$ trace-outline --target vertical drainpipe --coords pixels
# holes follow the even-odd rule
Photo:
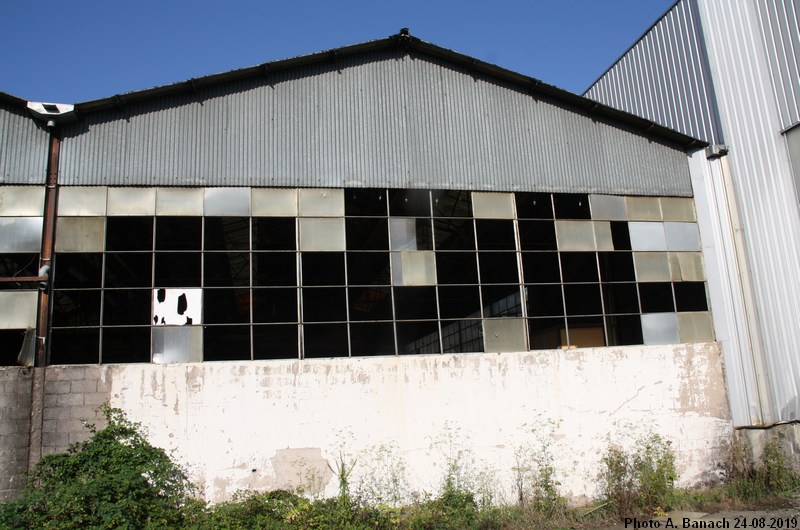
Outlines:
[[[52,278],[52,262],[56,225],[58,186],[59,159],[61,142],[58,128],[50,125],[50,137],[47,170],[47,179],[45,195],[42,244],[40,258],[40,269],[46,266],[50,267],[50,277]],[[47,341],[49,325],[51,284],[48,282],[47,288],[43,288],[39,290],[37,329],[36,335],[37,339],[35,366],[44,367],[47,362]]]

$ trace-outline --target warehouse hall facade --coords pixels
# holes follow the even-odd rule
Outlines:
[[[721,353],[715,341],[701,236],[687,156],[706,147],[700,141],[523,76],[402,34],[380,40],[77,105],[30,103],[4,94],[0,103],[0,277],[4,410],[15,411],[16,438],[7,438],[7,495],[41,453],[60,449],[83,436],[78,420],[91,417],[96,402],[107,400],[150,426],[156,441],[179,452],[210,500],[226,499],[236,488],[299,487],[295,460],[323,475],[338,432],[350,430],[350,447],[393,443],[409,462],[411,488],[432,488],[437,458],[429,445],[442,431],[465,430],[476,434],[475,455],[492,463],[502,483],[509,482],[512,433],[544,416],[563,427],[563,470],[574,468],[570,454],[584,454],[589,468],[610,422],[633,421],[674,432],[686,484],[709,479],[715,452],[730,431]],[[284,432],[254,425],[234,403],[246,402],[261,417],[284,426]],[[568,479],[569,495],[591,497],[591,480]],[[203,457],[205,443],[221,449]]]

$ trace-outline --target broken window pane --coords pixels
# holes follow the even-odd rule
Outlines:
[[[150,287],[152,284],[152,260],[153,254],[149,252],[123,253],[114,253],[110,252],[106,254],[104,287],[109,288],[132,287]]]
[[[608,333],[608,346],[623,345],[635,345],[644,343],[642,333],[641,318],[637,315],[631,315],[629,316],[612,316],[606,317],[606,321]]]
[[[260,218],[253,218],[252,227],[253,232],[252,236],[253,240],[252,246],[253,250],[296,250],[296,219],[293,217],[262,217]]]
[[[554,221],[531,221],[521,220],[518,222],[519,228],[520,246],[522,250],[557,250],[558,248],[556,237],[555,226]]]
[[[203,293],[202,289],[161,288],[152,290],[152,323],[159,326],[186,325],[197,325],[202,323],[202,307]]]
[[[432,250],[432,232],[430,219],[398,218],[390,218],[390,228],[391,250]]]
[[[441,321],[441,330],[443,349],[444,353],[460,353],[483,352],[484,346],[483,325],[481,320],[458,320],[454,321]]]
[[[569,336],[569,344],[578,348],[595,347],[601,347],[606,345],[603,317],[600,316],[596,317],[567,317],[567,324]]]
[[[297,254],[293,252],[259,252],[252,254],[253,280],[253,285],[258,286],[297,286]]]
[[[395,302],[395,315],[398,320],[437,319],[437,313],[436,294],[435,287],[396,287],[393,289]]]
[[[566,326],[564,318],[536,318],[534,319],[528,319],[530,346],[530,350],[557,349],[566,344]]]
[[[484,317],[488,318],[493,317],[511,317],[522,316],[522,310],[520,288],[518,285],[493,285],[491,286],[482,286],[481,289]]]
[[[104,290],[103,295],[103,325],[149,325],[151,317],[151,305],[152,293],[151,289],[121,290]],[[149,346],[149,334],[147,342]]]
[[[598,276],[597,255],[593,252],[563,252],[560,254],[563,279],[564,283],[575,282],[598,282]]]
[[[613,221],[610,224],[612,239],[614,250],[631,250],[631,241],[627,222]]]
[[[199,287],[201,284],[201,253],[197,252],[156,252],[154,260],[154,287]]]
[[[520,192],[515,193],[517,218],[522,219],[553,219],[553,210],[551,200],[551,195],[546,193]]]
[[[439,335],[439,328],[437,321],[423,321],[421,322],[400,322],[396,323],[396,328],[398,348],[398,353],[402,355],[407,354],[432,354],[440,352]]]
[[[12,277],[37,276],[39,267],[39,254],[33,253],[26,253],[22,254],[0,254],[0,277]],[[19,289],[23,287],[19,283],[13,282],[0,282],[0,289]],[[23,286],[29,288],[36,288],[36,283],[30,283]]]
[[[150,356],[151,336],[149,327],[123,327],[121,328],[104,328],[102,334],[102,353],[101,360],[102,364],[123,363],[150,363]]]
[[[371,322],[369,323],[350,324],[350,334],[351,352],[352,356],[395,355],[394,332],[394,325],[390,322]]]
[[[366,218],[348,218],[345,220],[346,242],[347,250],[388,250],[389,246],[388,224],[386,219]]]
[[[478,286],[472,287],[468,286],[448,287],[439,286],[438,289],[440,313],[441,318],[480,318],[480,295]]]
[[[413,190],[389,190],[389,212],[391,216],[406,217],[431,217],[430,199],[428,190]]]
[[[345,216],[387,216],[387,211],[386,190],[382,189],[345,189],[344,194]]]
[[[201,250],[202,217],[156,217],[156,250]]]
[[[349,314],[350,320],[358,321],[375,320],[392,320],[392,300],[390,287],[385,286],[383,287],[352,287],[348,289],[349,301]]]
[[[106,250],[111,251],[153,251],[153,217],[106,217]]]
[[[302,285],[309,286],[324,286],[345,285],[345,270],[344,253],[336,252],[301,252],[302,274]]]
[[[643,313],[674,312],[672,284],[667,282],[661,283],[645,283],[639,284],[641,307]]]
[[[633,258],[631,252],[601,252],[598,254],[600,269],[600,277],[603,282],[635,281],[636,279]]]
[[[250,250],[250,219],[246,217],[205,217],[204,242],[204,250]]]
[[[519,283],[519,278],[517,260],[517,254],[513,252],[479,252],[480,275],[481,283]]]
[[[54,287],[58,289],[63,288],[92,288],[101,286],[102,254],[98,253],[78,253],[74,254],[66,253],[57,253],[55,256],[54,271]]]
[[[100,332],[99,328],[71,328],[69,329],[52,329],[50,335],[50,344],[49,348],[50,354],[48,364],[60,365],[69,364],[99,363],[99,342]]]
[[[267,289],[252,289],[253,303],[253,322],[262,323],[285,322],[298,322],[297,293],[297,289],[293,288],[271,288]]]
[[[564,284],[564,296],[566,311],[567,315],[602,315],[602,308],[600,290],[600,286],[596,284]]]
[[[257,325],[253,327],[253,358],[258,360],[263,359],[298,359],[298,325]]]
[[[707,311],[708,307],[704,282],[676,282],[673,284],[674,288],[676,307],[677,311],[681,312],[690,311]]]
[[[588,195],[584,194],[553,194],[553,199],[556,219],[591,219]]]
[[[475,253],[442,253],[435,253],[435,255],[438,284],[478,284],[477,262]]]
[[[477,245],[479,250],[516,250],[516,240],[514,230],[514,222],[511,220],[479,219],[476,222]]]
[[[53,304],[52,325],[57,327],[90,326],[100,325],[100,290],[54,290],[53,295]]]
[[[433,221],[434,227],[435,244],[437,250],[475,250],[475,243],[473,223],[472,219],[437,219]]]
[[[251,359],[250,350],[250,330],[249,326],[204,326],[203,331],[203,353],[204,361],[214,361],[247,360]]]
[[[391,279],[389,265],[389,253],[385,252],[348,252],[346,256],[348,284],[353,285],[391,285]]]
[[[304,358],[348,357],[348,333],[347,324],[307,324],[303,326],[303,344]]]
[[[612,284],[607,284],[603,285],[603,294],[606,314],[633,313],[639,313],[639,307],[638,294],[635,283],[616,283]]]
[[[211,287],[250,286],[250,254],[246,252],[233,252],[229,253],[217,252],[209,252],[203,254],[204,260],[204,266],[203,270],[204,282],[204,286]]]
[[[471,192],[467,191],[449,190],[432,190],[433,202],[433,213],[434,217],[472,217],[472,209]]]
[[[248,323],[250,320],[250,289],[204,289],[203,294],[203,322],[207,324],[240,323]]]
[[[342,288],[318,288],[306,288],[302,289],[302,296],[303,322],[320,322],[347,321],[346,289]]]
[[[553,252],[522,252],[523,275],[525,283],[557,283],[561,282],[560,262],[558,253]]]
[[[528,315],[533,317],[548,316],[563,316],[564,314],[561,285],[533,285],[525,287],[527,293]]]

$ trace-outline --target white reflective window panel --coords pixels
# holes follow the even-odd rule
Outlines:
[[[153,290],[151,323],[158,326],[167,325],[197,325],[202,324],[202,289],[194,288],[161,288]]]
[[[626,202],[628,217],[629,220],[638,221],[636,220],[645,221],[649,220],[658,221],[662,220],[661,208],[659,199],[652,197],[626,197]]]
[[[590,221],[556,221],[555,225],[559,251],[592,251],[596,249],[593,223]]]
[[[517,318],[503,318],[499,319],[487,319],[483,321],[484,331],[484,340],[485,352],[520,352],[528,350],[526,339],[526,323],[525,319]]]
[[[605,195],[590,195],[591,215],[592,219],[599,220],[627,220],[627,209],[625,197]]]
[[[664,223],[666,232],[667,248],[673,251],[700,251],[701,247],[698,229],[696,223],[674,222]]]
[[[473,216],[477,219],[515,219],[514,195],[510,193],[472,192],[472,198]]]
[[[392,283],[396,286],[415,286],[436,285],[437,281],[435,259],[435,255],[433,251],[411,251],[407,252],[391,252]]]
[[[390,249],[398,251],[405,250],[417,250],[417,232],[416,234],[417,218],[389,218],[390,238]]]
[[[182,326],[178,327],[166,326],[152,328],[152,361],[157,364],[172,363],[202,362],[202,326]]]
[[[297,217],[298,213],[298,197],[296,189],[274,189],[254,188],[251,190],[252,212],[252,216],[277,217]]]
[[[596,247],[598,251],[613,251],[614,249],[612,236],[609,222],[594,222],[594,228]]]
[[[298,193],[299,215],[305,217],[344,217],[344,190],[340,189],[300,189]]]
[[[158,188],[156,194],[156,215],[171,216],[203,216],[204,196],[203,189],[197,188]]]
[[[677,344],[681,342],[678,327],[678,321],[676,313],[652,313],[641,315],[643,339],[645,345],[670,344]]]
[[[109,216],[151,216],[155,214],[156,208],[156,188],[137,188],[128,187],[124,188],[108,188],[108,201],[107,212]]]
[[[637,251],[667,251],[666,237],[664,230],[664,224],[659,222],[628,222],[632,250]]]
[[[664,221],[681,221],[694,222],[696,219],[693,199],[689,198],[670,198],[664,197],[660,199],[662,212]]]
[[[703,281],[707,279],[704,268],[704,263],[702,253],[698,252],[679,252],[670,254],[671,261],[678,270],[673,272],[673,278],[677,281]]]
[[[301,218],[299,221],[299,250],[304,251],[345,251],[345,224],[343,218]]]
[[[36,328],[37,314],[38,290],[18,291],[8,291],[2,290],[0,293],[0,329],[13,329]]]
[[[40,252],[43,222],[41,217],[8,217],[4,218],[0,218],[0,252]]]
[[[204,191],[204,214],[207,216],[249,216],[251,203],[250,188],[206,188]]]
[[[58,216],[85,216],[89,217],[106,215],[107,193],[107,187],[59,187],[58,206]]]
[[[685,312],[683,313],[678,313],[678,322],[680,337],[680,341],[685,343],[690,342],[703,342],[715,340],[713,326],[710,312]]]
[[[57,222],[55,247],[58,252],[103,252],[105,242],[105,217],[67,217],[59,218]]]
[[[41,186],[0,186],[0,216],[43,216],[44,204],[45,188]]]
[[[636,278],[638,282],[667,282],[672,280],[670,265],[667,252],[633,252],[636,274]]]

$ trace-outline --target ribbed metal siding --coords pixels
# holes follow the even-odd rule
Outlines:
[[[598,80],[585,92],[587,97],[611,106],[649,119],[660,124],[713,144],[723,143],[715,109],[713,92],[708,65],[703,49],[702,29],[696,18],[696,5],[694,0],[686,0],[677,4],[656,23],[653,28]]]
[[[782,137],[778,133],[780,124],[775,103],[771,97],[763,97],[772,91],[755,2],[740,0],[733,2],[720,2],[710,0],[701,3],[701,12],[711,63],[715,65],[718,102],[726,133],[731,139],[730,163],[746,239],[765,356],[767,379],[771,387],[771,404],[775,411],[774,420],[800,419],[800,358],[797,354],[800,332],[797,320],[800,313],[800,217],[793,188],[791,172]]]
[[[759,22],[770,69],[774,91],[783,130],[800,122],[800,88],[800,11],[793,0],[762,0],[756,3],[758,10]]]
[[[247,80],[123,108],[117,112],[95,112],[66,133],[62,149],[61,181],[66,184],[149,185],[381,187],[408,187],[513,190],[536,190],[691,196],[686,155],[681,149],[651,141],[643,135],[610,125],[428,58],[388,50],[269,74],[262,80]]]
[[[21,110],[11,108],[0,104],[0,184],[41,184],[45,182],[48,147],[48,136],[47,132],[38,127],[34,121]]]

